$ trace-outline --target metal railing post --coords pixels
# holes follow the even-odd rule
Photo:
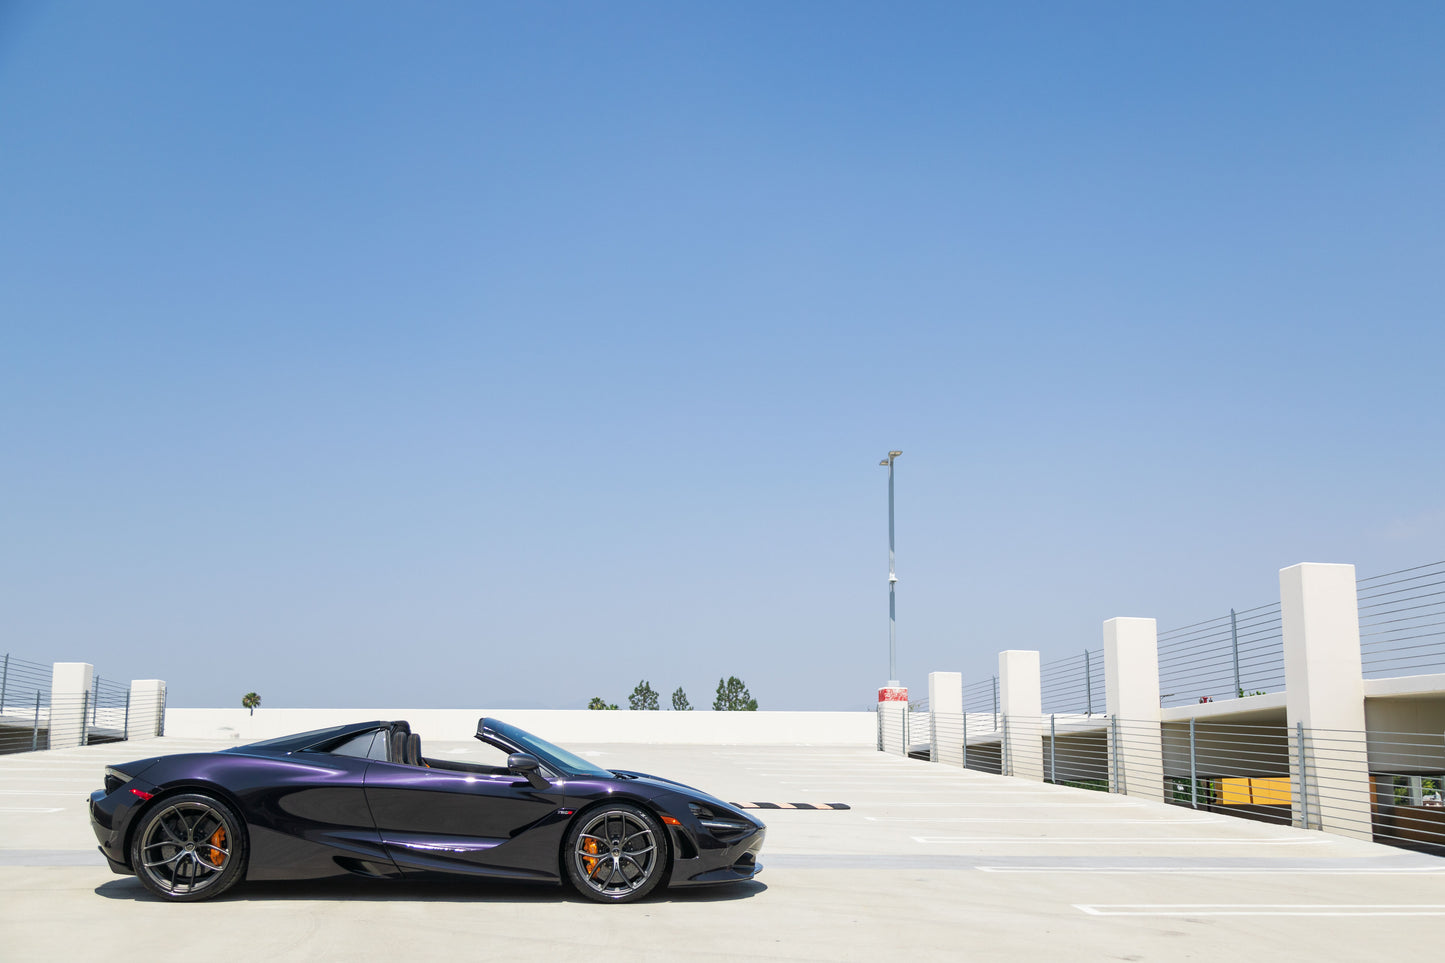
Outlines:
[[[939,762],[939,755],[937,741],[937,715],[930,706],[929,731],[929,762]]]
[[[168,695],[168,689],[163,686],[159,703],[159,712],[156,736],[165,736],[165,723],[166,707]]]
[[[1236,613],[1234,609],[1230,609],[1231,629],[1231,638],[1233,657],[1233,668],[1235,685],[1237,697],[1243,698],[1243,691],[1241,679],[1239,659],[1239,648]]]
[[[1007,714],[1004,714],[1001,719],[1002,725],[1000,747],[1000,767],[1002,775],[1012,775],[1012,769],[1009,747]]]
[[[38,747],[38,726],[40,710],[41,694],[40,690],[36,690],[34,716],[34,720],[32,730],[32,740],[31,751],[36,751]]]
[[[89,726],[86,719],[90,706],[90,693],[86,691],[83,695],[82,712],[80,715],[80,745],[84,746],[88,745],[88,734]]]
[[[1055,714],[1050,713],[1050,751],[1049,782],[1057,784],[1056,769],[1056,725]]]
[[[875,710],[877,734],[877,750],[881,752],[884,748],[883,724],[882,709],[882,703],[879,703]]]
[[[131,695],[129,690],[127,690],[122,735],[122,740],[128,740],[128,733],[129,719]]]
[[[1121,748],[1119,738],[1118,717],[1115,713],[1111,718],[1110,732],[1113,752],[1112,767],[1113,784],[1110,791],[1117,793],[1121,792],[1120,765]]]
[[[999,726],[999,708],[998,685],[998,677],[994,676],[992,680],[993,692],[993,705],[994,729],[997,730]]]
[[[6,690],[8,686],[8,667],[10,656],[8,653],[4,656],[4,664],[3,673],[0,673],[0,713],[4,712]]]
[[[902,710],[901,739],[901,744],[902,754],[905,758],[909,758],[910,751],[909,724],[911,709],[910,704],[904,701]]]
[[[1091,659],[1089,651],[1085,648],[1084,653],[1084,671],[1086,687],[1087,715],[1092,716],[1092,690],[1091,667]]]
[[[1297,760],[1301,818],[1301,827],[1305,829],[1311,828],[1309,814],[1305,748],[1303,722],[1297,722]]]
[[[1191,718],[1189,724],[1190,775],[1192,808],[1198,809],[1198,783],[1196,757],[1196,720]]]
[[[98,717],[99,687],[101,679],[100,675],[96,675],[93,681],[93,693],[90,698],[91,725],[95,725]],[[84,719],[84,715],[82,715],[82,720]]]
[[[968,725],[967,721],[968,713],[966,707],[962,715],[963,720],[962,733],[962,768],[967,769],[967,729]]]

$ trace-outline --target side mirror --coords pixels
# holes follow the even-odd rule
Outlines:
[[[507,768],[525,777],[532,786],[537,789],[546,788],[550,785],[540,772],[541,763],[538,758],[528,753],[511,753],[507,759]]]

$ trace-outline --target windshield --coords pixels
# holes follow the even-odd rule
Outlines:
[[[551,767],[569,775],[578,776],[612,776],[609,771],[602,769],[582,758],[528,732],[494,719],[485,718],[480,721],[477,737],[485,741],[490,741],[486,736],[493,734],[520,750],[536,756]]]
[[[312,745],[323,741],[329,737],[340,734],[345,730],[355,726],[340,725],[331,727],[283,736],[247,744],[237,748],[248,749],[293,748]]]

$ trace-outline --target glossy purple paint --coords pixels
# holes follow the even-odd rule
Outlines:
[[[670,868],[667,885],[684,886],[747,880],[762,869],[757,859],[766,827],[754,816],[683,784],[630,771],[602,771],[520,730],[486,718],[479,723],[478,737],[510,753],[529,752],[543,763],[531,780],[518,771],[437,760],[411,764],[393,759],[340,755],[326,749],[369,732],[385,732],[390,746],[392,734],[411,732],[405,722],[366,722],[218,752],[155,757],[111,767],[130,780],[108,777],[106,788],[91,795],[90,812],[100,848],[115,872],[131,875],[130,840],[141,814],[179,792],[205,792],[229,804],[243,820],[250,843],[247,880],[314,879],[345,875],[391,878],[460,875],[555,883],[563,881],[563,849],[568,829],[597,803],[624,800],[676,823],[668,826]],[[154,797],[144,801],[135,790]]]

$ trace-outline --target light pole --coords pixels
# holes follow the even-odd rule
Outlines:
[[[895,589],[897,579],[895,571],[894,481],[893,474],[894,459],[903,453],[897,450],[888,452],[888,457],[878,464],[888,467],[888,521],[889,543],[889,667],[890,687],[899,686],[896,670],[896,622]]]

